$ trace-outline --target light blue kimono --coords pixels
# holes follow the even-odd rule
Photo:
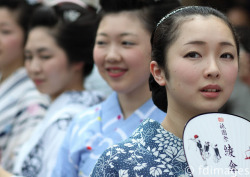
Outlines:
[[[154,105],[152,99],[150,99],[134,112],[134,113],[124,121],[121,109],[119,105],[118,98],[116,93],[112,93],[105,101],[100,104],[85,111],[75,119],[70,126],[65,139],[58,156],[57,163],[52,175],[54,177],[84,176],[89,176],[96,162],[103,151],[112,145],[120,142],[131,136],[133,132],[140,124],[144,119],[149,117],[160,122],[164,119],[166,113],[163,112]]]

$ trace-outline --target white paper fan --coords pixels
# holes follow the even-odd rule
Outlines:
[[[230,177],[234,176],[241,177],[239,176],[250,177],[250,122],[244,118],[234,115],[219,113],[205,113],[197,116],[191,119],[186,125],[183,134],[183,139],[184,149],[187,160],[190,170],[190,176],[199,177],[204,177],[202,176],[211,177]]]

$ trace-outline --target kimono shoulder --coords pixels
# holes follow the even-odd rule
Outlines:
[[[69,125],[76,115],[81,112],[85,109],[98,103],[102,101],[103,97],[98,93],[91,91],[85,91],[73,91],[65,92],[58,97],[51,105],[47,113],[45,118],[42,123],[37,126],[31,138],[27,141],[19,152],[17,160],[14,167],[14,172],[17,174],[21,174],[25,176],[40,177],[49,177],[55,165],[57,155],[66,133]]]
[[[187,164],[182,145],[182,140],[172,134],[164,129],[158,122],[150,119],[146,119],[134,133],[131,137],[122,142],[107,149],[101,156],[95,166],[90,176],[94,177],[106,175],[115,176],[156,176],[189,176],[185,172],[186,167],[187,169]]]
[[[53,174],[55,176],[62,176],[71,173],[80,176],[89,176],[96,163],[97,160],[102,153],[109,147],[117,143],[121,142],[131,136],[134,131],[141,123],[145,118],[150,117],[158,121],[162,121],[165,115],[165,114],[155,107],[151,98],[147,101],[136,110],[128,117],[125,120],[119,103],[117,93],[114,92],[104,101],[100,104],[90,108],[80,113],[71,125],[61,149],[59,157],[57,160],[57,164]]]

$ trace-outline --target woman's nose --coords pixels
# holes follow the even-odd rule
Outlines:
[[[217,63],[216,59],[210,59],[206,64],[206,68],[204,73],[204,77],[207,78],[219,78],[220,76],[220,69],[218,65],[218,61]]]
[[[33,74],[38,73],[41,71],[41,64],[38,59],[33,58],[32,60],[28,61],[26,61],[26,65],[25,65],[28,71],[32,72]]]
[[[119,52],[119,49],[118,48],[114,46],[110,46],[107,51],[106,58],[105,57],[106,61],[111,62],[117,62],[121,60],[121,56]]]

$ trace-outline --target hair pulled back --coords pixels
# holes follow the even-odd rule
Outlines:
[[[180,8],[174,10],[162,18],[157,25],[151,37],[152,55],[152,60],[157,62],[159,66],[165,71],[165,75],[166,79],[169,79],[169,75],[168,70],[166,54],[170,46],[174,43],[177,38],[179,33],[180,33],[179,28],[183,23],[192,17],[196,15],[206,16],[210,16],[212,15],[217,17],[220,19],[228,26],[232,33],[236,44],[238,57],[239,55],[239,45],[238,38],[233,27],[225,15],[219,11],[213,8],[204,6],[188,6]],[[160,86],[154,79],[152,75],[149,82],[152,91],[153,99],[154,103],[162,110],[166,112],[167,110],[167,96],[165,87]]]
[[[57,44],[64,50],[68,57],[69,63],[73,63],[84,62],[83,75],[85,77],[91,73],[94,64],[93,59],[93,52],[94,40],[96,32],[97,26],[97,17],[96,12],[94,8],[90,6],[84,8],[76,4],[70,3],[62,3],[54,6],[41,6],[36,9],[33,14],[30,25],[30,30],[37,27],[44,27],[48,28],[49,33],[53,36]]]
[[[177,0],[100,0],[101,9],[100,12],[101,17],[105,16],[106,14],[113,13],[118,13],[124,11],[133,11],[138,12],[138,17],[144,25],[146,30],[147,29],[150,33],[151,34],[152,33],[158,21],[167,13],[176,8],[180,6],[180,2]]]

